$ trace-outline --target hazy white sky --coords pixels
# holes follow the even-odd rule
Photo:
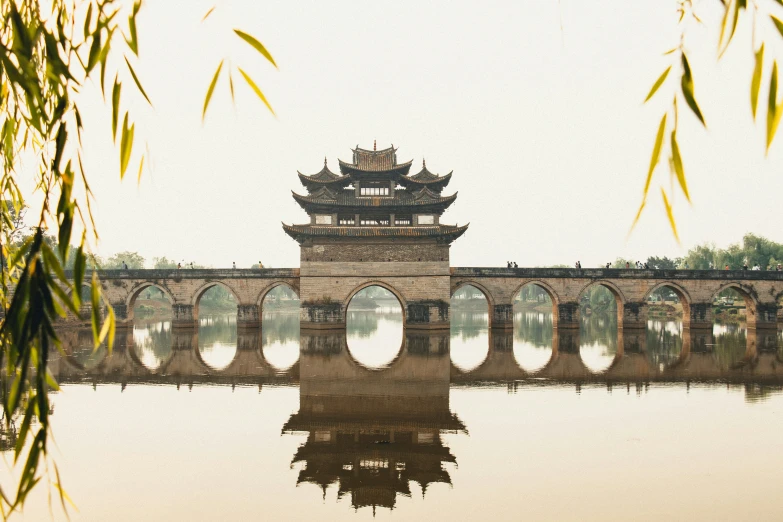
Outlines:
[[[281,230],[280,222],[306,223],[306,215],[291,198],[290,190],[303,191],[295,172],[316,173],[327,156],[334,171],[338,157],[350,161],[350,147],[395,144],[400,161],[426,159],[430,171],[455,173],[447,192],[459,191],[459,199],[443,217],[443,223],[472,223],[469,231],[452,246],[452,266],[494,266],[513,258],[522,266],[581,262],[586,267],[605,263],[619,256],[642,259],[652,254],[678,256],[697,243],[709,241],[724,246],[751,231],[782,242],[779,203],[783,186],[782,137],[765,160],[762,124],[754,126],[750,115],[748,89],[752,65],[749,17],[741,22],[734,44],[720,63],[716,57],[719,4],[713,0],[695,2],[706,27],[691,26],[686,40],[695,76],[696,93],[709,124],[705,132],[688,112],[681,120],[679,136],[694,203],[690,208],[679,194],[674,197],[683,246],[674,242],[661,206],[658,184],[670,185],[663,169],[659,172],[646,213],[628,242],[625,237],[638,206],[656,127],[677,80],[672,78],[655,104],[641,105],[652,82],[672,59],[661,54],[679,41],[675,1],[543,0],[471,2],[223,1],[203,25],[199,20],[215,1],[148,0],[139,19],[140,58],[136,67],[155,106],[149,109],[137,95],[132,104],[138,122],[135,136],[149,147],[152,167],[137,186],[134,166],[128,180],[119,183],[117,152],[110,139],[111,112],[92,88],[84,93],[86,163],[97,197],[96,214],[101,240],[97,250],[104,257],[123,250],[222,267],[245,267],[260,260],[270,266],[298,266],[298,245]],[[278,113],[274,119],[236,76],[237,108],[232,107],[225,77],[219,84],[205,123],[200,122],[204,95],[216,65],[225,56],[252,73]],[[234,35],[231,28],[239,27],[262,39],[281,67],[277,72]],[[126,78],[125,102],[130,101],[130,78]]]

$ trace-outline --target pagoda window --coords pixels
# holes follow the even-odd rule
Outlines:
[[[400,226],[404,226],[408,225],[408,226],[412,224],[412,217],[409,215],[405,216],[395,216],[395,225]]]
[[[419,215],[417,220],[419,225],[434,225],[434,216],[432,215]]]
[[[388,183],[362,183],[360,187],[360,196],[389,196],[390,188]]]
[[[339,226],[340,225],[351,225],[351,226],[355,224],[355,216],[353,215],[340,215],[338,219]]]
[[[360,220],[360,226],[387,226],[390,224],[390,220],[388,216],[362,216]]]
[[[318,225],[331,225],[332,223],[332,216],[330,215],[316,215],[315,218],[315,223]]]

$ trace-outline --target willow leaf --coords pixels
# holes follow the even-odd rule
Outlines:
[[[629,236],[637,224],[639,220],[646,205],[646,198],[644,198],[642,202],[632,223],[632,225],[628,233]]]
[[[215,10],[216,6],[212,6],[206,13],[202,18],[201,21],[204,22],[212,13]]]
[[[100,339],[98,327],[100,323],[100,286],[97,275],[97,272],[93,271],[91,287],[91,303],[92,307],[91,322],[94,344],[94,350],[97,350],[100,344]]]
[[[683,74],[681,80],[681,85],[682,93],[688,105],[700,121],[706,128],[706,124],[703,116],[698,106],[694,93],[694,84],[690,67],[686,55],[682,54]]]
[[[675,238],[678,243],[680,242],[676,226],[675,218],[674,218],[672,209],[665,191],[661,187],[661,192],[667,215],[673,234]]]
[[[245,71],[238,67],[237,68],[248,84],[267,107],[273,115],[276,115],[274,111],[261,90],[252,79]]]
[[[672,67],[671,64],[659,77],[653,85],[647,96],[644,101],[645,102],[652,98],[658,89],[663,83],[667,77]]]
[[[140,161],[137,178],[137,183],[140,183],[142,175],[145,157],[146,156],[142,155]]]
[[[129,62],[125,56],[125,61],[133,79],[142,95],[144,96],[148,103],[152,106],[152,104],[150,100],[140,82],[134,70]]]
[[[773,23],[780,34],[782,37],[783,35],[783,22],[779,19],[774,16],[770,15],[771,20],[772,19]]]
[[[131,155],[133,143],[134,124],[128,129],[128,113],[126,112],[123,124],[121,137],[120,154],[121,178],[124,177]]]
[[[755,54],[755,64],[752,78],[750,95],[752,114],[755,121],[757,109],[758,96],[762,75],[763,62],[764,48],[764,44],[762,43],[761,47]]]
[[[116,75],[112,92],[112,124],[113,140],[116,142],[117,129],[120,105],[121,89],[121,84],[118,80]]]
[[[649,167],[643,193],[645,199],[646,199],[651,181],[654,170],[659,160],[666,124],[667,114],[664,114],[659,125]]]
[[[780,119],[780,113],[777,106],[777,66],[776,61],[773,61],[773,66],[770,81],[768,101],[767,124],[767,130],[766,151],[768,152],[775,135]]]
[[[263,45],[257,39],[250,35],[238,29],[234,29],[235,33],[253,47],[260,53],[270,62],[277,68],[277,66],[272,56]]]
[[[235,92],[233,80],[233,76],[230,69],[229,70],[229,85],[232,102],[232,104],[235,104]]]
[[[222,59],[216,70],[208,88],[205,98],[202,114],[202,121],[204,120],[206,113],[214,91],[217,82],[224,62]],[[233,90],[232,92],[232,99],[233,97]]]
[[[672,131],[671,137],[672,162],[677,179],[680,186],[688,202],[691,203],[690,195],[688,190],[681,156],[676,138],[676,131]]]

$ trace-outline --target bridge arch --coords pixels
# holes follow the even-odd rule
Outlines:
[[[148,288],[153,287],[161,291],[166,297],[172,306],[176,301],[167,287],[151,281],[146,281],[137,284],[132,287],[125,301],[126,309],[126,316],[127,320],[132,321],[134,314],[134,309],[136,301],[141,293]]]
[[[756,327],[756,314],[758,302],[758,299],[754,291],[748,289],[738,282],[733,281],[722,285],[714,292],[711,295],[708,302],[711,306],[715,299],[723,292],[728,289],[734,290],[736,292],[743,298],[745,304],[746,316],[746,323],[747,327]]]
[[[285,281],[274,281],[266,287],[261,291],[257,297],[256,302],[258,306],[260,311],[262,310],[264,301],[268,294],[276,288],[283,286],[289,289],[294,292],[298,299],[300,295],[299,289],[289,283]]]
[[[462,280],[457,283],[451,290],[451,297],[453,297],[456,292],[462,288],[466,286],[471,286],[475,288],[481,292],[485,296],[490,312],[490,321],[491,319],[491,310],[493,310],[495,304],[495,300],[492,294],[485,286],[478,282],[473,280]]]
[[[208,281],[199,287],[194,293],[191,302],[193,306],[193,311],[194,319],[198,320],[198,311],[200,300],[206,292],[216,286],[221,286],[231,293],[238,305],[241,302],[237,292],[229,285],[222,281]]]
[[[557,311],[557,306],[560,302],[560,298],[554,289],[547,283],[539,279],[530,279],[522,282],[516,287],[512,293],[512,301],[522,290],[524,288],[529,285],[534,285],[543,289],[548,295],[553,304],[553,309]]]
[[[407,304],[405,299],[399,291],[391,285],[382,281],[376,280],[371,280],[363,283],[354,288],[343,302],[343,307],[346,311],[352,299],[361,291],[372,286],[376,286],[384,289],[392,293],[398,301],[403,311],[403,325],[405,325],[405,312],[407,309]]]
[[[577,295],[577,299],[581,300],[583,294],[592,288],[601,286],[609,290],[615,300],[617,311],[617,323],[619,328],[623,323],[623,314],[624,306],[627,302],[627,299],[620,288],[609,280],[602,280],[604,279],[590,282],[581,288]]]
[[[688,291],[680,285],[671,281],[664,281],[655,285],[645,293],[642,299],[644,303],[655,293],[664,288],[668,289],[674,292],[678,299],[683,309],[682,326],[686,328],[690,327],[690,323],[691,317],[690,308],[692,301]]]

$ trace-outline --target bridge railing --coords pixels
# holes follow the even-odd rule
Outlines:
[[[299,268],[234,269],[230,268],[206,269],[195,269],[183,268],[181,269],[137,269],[97,270],[98,275],[102,280],[121,279],[145,279],[149,280],[164,279],[202,279],[206,278],[213,279],[259,279],[282,278],[294,278],[299,277]],[[89,281],[92,276],[92,271],[88,271],[85,277],[85,281]],[[73,278],[73,271],[66,271],[66,277]]]
[[[760,280],[783,281],[783,271],[725,270],[638,269],[634,268],[625,269],[585,268],[580,269],[572,268],[516,268],[494,267],[451,267],[451,275],[458,277],[503,277],[526,278],[583,278],[606,279],[661,279],[674,280],[679,279],[702,280]]]

